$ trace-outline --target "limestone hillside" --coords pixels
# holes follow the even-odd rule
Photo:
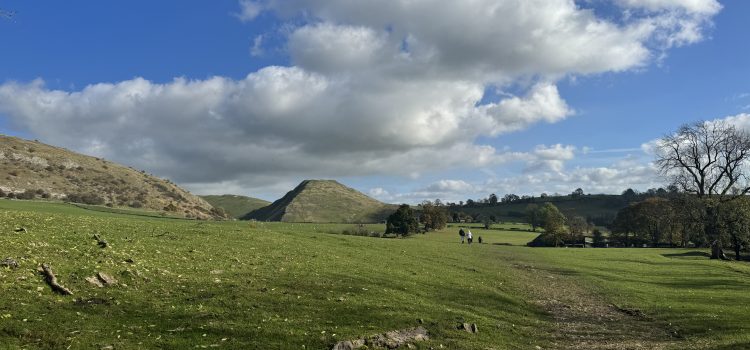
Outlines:
[[[182,189],[169,181],[152,176],[140,171],[98,158],[83,155],[61,148],[51,146],[35,141],[0,135],[0,196],[27,199],[65,200],[71,202],[118,207],[127,207],[164,212],[172,216],[183,216],[189,218],[207,219],[217,216],[217,212],[208,202]]]
[[[246,215],[254,210],[267,206],[272,203],[264,200],[246,196],[225,194],[226,195],[205,195],[201,197],[217,209],[220,208],[224,210],[230,217],[239,219]]]
[[[395,210],[395,206],[383,203],[371,198],[360,192],[332,180],[305,180],[293,190],[289,192],[282,198],[265,207],[254,211],[242,218],[264,221],[300,222],[329,223],[373,223],[382,221]]]

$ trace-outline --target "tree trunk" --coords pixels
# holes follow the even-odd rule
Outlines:
[[[740,246],[739,245],[735,245],[734,249],[735,251],[736,260],[739,261],[741,260],[740,250]]]
[[[729,259],[725,254],[722,248],[720,241],[717,239],[712,242],[711,247],[712,254],[711,255],[711,259],[714,259],[729,260]]]
[[[741,252],[741,244],[736,234],[736,233],[732,236],[733,249],[735,253],[735,260],[740,261],[741,259],[740,250]]]

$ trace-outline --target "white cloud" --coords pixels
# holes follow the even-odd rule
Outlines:
[[[254,20],[263,10],[263,6],[260,2],[251,0],[239,0],[240,12],[233,14],[243,22],[248,22]]]
[[[616,0],[620,5],[625,7],[646,9],[650,11],[656,11],[680,9],[692,14],[710,15],[714,15],[720,11],[722,7],[716,0]]]
[[[251,46],[250,52],[251,56],[256,57],[263,55],[264,51],[263,47],[264,35],[260,34],[262,35],[258,35],[254,38],[252,48]]]
[[[0,85],[0,110],[13,125],[47,142],[121,161],[205,190],[218,183],[231,188],[269,185],[301,176],[331,177],[384,174],[418,177],[425,172],[458,167],[484,167],[514,160],[528,161],[530,170],[561,172],[575,149],[560,145],[539,148],[530,153],[503,152],[476,142],[480,138],[521,130],[537,123],[556,123],[574,114],[555,85],[562,77],[624,71],[644,67],[666,47],[700,40],[713,12],[699,5],[672,6],[667,2],[626,1],[619,4],[632,12],[622,24],[603,18],[569,0],[470,0],[465,1],[285,0],[256,1],[242,0],[237,18],[249,22],[265,10],[289,20],[285,46],[292,66],[270,66],[249,74],[243,79],[216,77],[200,80],[177,79],[163,85],[140,78],[118,82],[95,84],[78,91],[52,90],[39,81],[27,84],[7,83]],[[485,90],[513,86],[526,91],[489,102],[483,100]],[[264,36],[256,36],[250,54],[262,53]]]
[[[575,156],[575,146],[556,144],[551,146],[541,145],[537,146],[532,153],[533,157],[528,163],[527,172],[543,170],[550,170],[556,172],[561,172],[563,169],[566,161],[572,160]]]
[[[423,190],[438,193],[453,193],[470,192],[474,190],[474,187],[470,184],[463,180],[440,180],[428,186]]]

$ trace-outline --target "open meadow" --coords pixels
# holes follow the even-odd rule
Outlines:
[[[339,341],[422,325],[429,331],[431,340],[412,344],[417,348],[482,349],[750,349],[750,264],[709,260],[704,249],[577,249],[524,247],[536,235],[516,225],[489,230],[473,227],[474,236],[482,236],[485,244],[460,245],[456,227],[400,240],[337,234],[352,225],[273,223],[238,221],[215,222],[153,217],[87,210],[64,204],[0,200],[0,259],[12,258],[19,267],[0,267],[0,348],[65,349],[221,348],[226,349],[329,349]],[[72,297],[55,294],[36,270],[41,263],[49,263],[62,285],[73,291]],[[85,280],[101,272],[114,276],[118,283],[101,288]],[[477,323],[476,335],[456,328],[462,322]],[[108,247],[100,248],[94,234],[108,241]],[[384,225],[371,225],[366,228],[382,230]]]

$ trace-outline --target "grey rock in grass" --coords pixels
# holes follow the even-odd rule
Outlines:
[[[333,350],[350,350],[357,349],[365,345],[390,349],[395,349],[404,346],[408,346],[410,342],[429,340],[429,334],[427,330],[421,326],[419,327],[392,331],[376,335],[370,337],[353,340],[341,341],[334,345]]]
[[[0,262],[0,267],[6,267],[12,269],[17,269],[19,266],[18,262],[15,260],[11,258],[7,258],[1,261]]]
[[[104,286],[100,280],[96,277],[98,276],[89,276],[91,277],[86,277],[85,280],[91,284],[92,284],[100,288],[103,288]]]
[[[97,278],[101,281],[103,285],[108,286],[113,286],[118,284],[118,281],[112,276],[108,274],[102,272],[98,272],[97,274]]]
[[[358,339],[359,340],[349,341],[343,341],[336,344],[332,349],[335,350],[353,350],[358,349],[363,346],[365,345],[365,344],[364,340]]]
[[[478,328],[476,324],[474,323],[468,324],[470,323],[460,323],[458,327],[459,330],[463,330],[470,333],[476,333],[478,332]]]

